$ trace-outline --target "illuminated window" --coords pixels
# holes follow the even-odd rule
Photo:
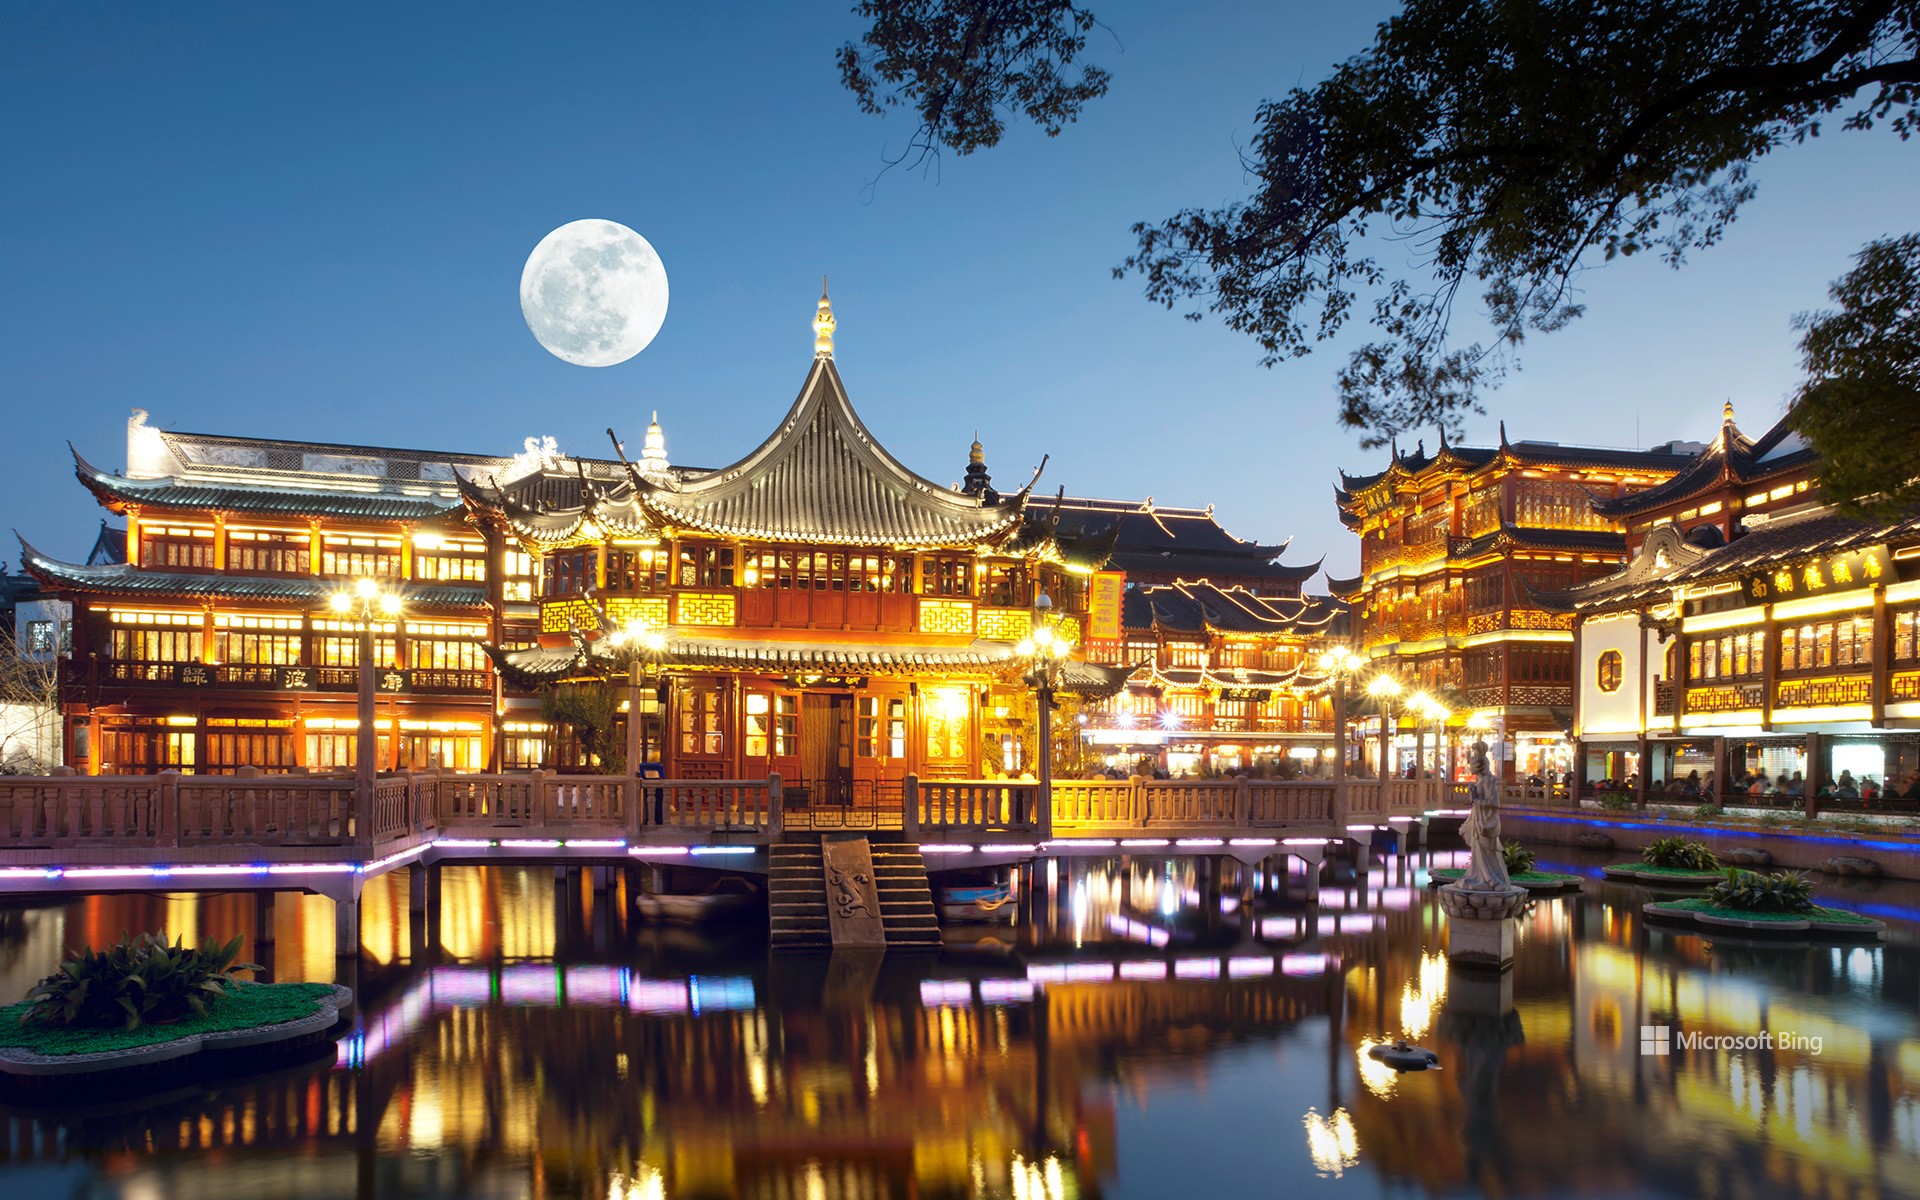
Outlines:
[[[767,756],[770,742],[771,708],[771,698],[767,693],[748,693],[745,699],[745,754],[752,758],[763,758]]]
[[[1623,657],[1619,651],[1610,649],[1600,654],[1597,665],[1597,686],[1602,693],[1611,693],[1617,691],[1621,685],[1623,674]]]

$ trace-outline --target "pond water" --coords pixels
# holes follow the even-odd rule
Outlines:
[[[254,946],[254,896],[98,896],[0,908],[0,996],[14,1000],[70,946],[151,928],[194,937],[241,932],[275,979],[346,980],[360,989],[364,1008],[332,1059],[237,1082],[141,1099],[106,1097],[87,1111],[0,1109],[0,1196],[202,1200],[393,1196],[609,1200],[1162,1197],[1183,1195],[1920,1197],[1920,888],[1890,883],[1824,887],[1827,897],[1890,919],[1886,945],[1805,948],[1667,932],[1640,919],[1644,891],[1589,878],[1583,895],[1541,901],[1520,921],[1518,961],[1504,985],[1447,969],[1444,918],[1424,884],[1428,868],[1459,863],[1459,851],[1381,856],[1363,877],[1336,865],[1316,910],[1302,905],[1300,878],[1189,859],[1038,863],[1023,883],[1016,924],[952,926],[941,954],[884,959],[772,956],[754,926],[723,937],[629,922],[618,891],[604,901],[546,868],[445,868],[438,942],[408,920],[404,872],[369,885],[360,959],[335,965],[329,901],[282,894],[271,908],[272,943]],[[1776,1038],[1774,1046],[1642,1054],[1643,1025],[1694,1035]],[[1397,1075],[1364,1054],[1375,1040],[1399,1035],[1436,1050],[1442,1070]]]

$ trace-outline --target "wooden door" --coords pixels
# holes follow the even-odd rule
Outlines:
[[[852,775],[851,696],[842,694],[808,693],[802,695],[800,761],[803,778],[815,803],[845,804],[850,800]]]

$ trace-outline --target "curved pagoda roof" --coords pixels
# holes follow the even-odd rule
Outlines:
[[[1427,481],[1452,474],[1469,477],[1500,470],[1527,467],[1670,474],[1684,470],[1697,457],[1693,452],[1668,449],[1635,450],[1562,445],[1557,443],[1533,441],[1510,442],[1501,421],[1497,447],[1453,446],[1442,431],[1438,451],[1428,455],[1422,441],[1411,454],[1394,447],[1387,468],[1373,474],[1349,475],[1342,470],[1335,490],[1343,521],[1351,527],[1360,520],[1361,495],[1382,487],[1423,486]]]
[[[1134,589],[1126,594],[1123,624],[1130,628],[1153,627],[1169,633],[1200,634],[1204,633],[1320,635],[1331,633],[1347,606],[1343,601],[1323,595],[1292,598],[1263,597],[1241,587],[1223,588],[1201,580]]]
[[[50,590],[70,594],[94,594],[172,600],[241,600],[322,606],[341,586],[338,580],[320,576],[248,576],[222,572],[191,572],[143,569],[125,563],[73,564],[43,554],[20,538],[22,568]],[[403,592],[409,606],[427,609],[486,609],[487,596],[485,587],[451,584],[408,584]]]
[[[1221,525],[1211,506],[1200,508],[1159,505],[1150,497],[1144,501],[1117,500],[1062,496],[1051,502],[1029,507],[1029,525],[1045,525],[1047,531],[1063,542],[1103,543],[1111,548],[1102,563],[1135,575],[1172,574],[1186,578],[1253,578],[1283,582],[1301,582],[1318,572],[1322,560],[1300,564],[1284,564],[1279,561],[1291,542],[1264,544],[1240,539]]]
[[[955,492],[913,472],[884,449],[856,415],[829,352],[817,355],[801,394],[778,427],[759,447],[732,465],[676,481],[635,476],[638,504],[660,524],[724,535],[781,541],[859,545],[971,546],[999,540],[1019,525],[1030,486],[1011,497]]]
[[[290,477],[269,482],[175,477],[135,478],[119,475],[94,466],[70,445],[77,478],[111,511],[123,513],[132,508],[189,512],[231,512],[289,517],[322,515],[377,520],[437,522],[460,519],[463,507],[459,499],[433,494],[416,494],[376,485],[359,489],[324,487]]]
[[[1754,484],[1812,464],[1817,454],[1782,419],[1757,441],[1748,437],[1736,426],[1731,401],[1723,405],[1723,425],[1712,443],[1677,474],[1655,486],[1616,497],[1594,499],[1593,511],[1612,518],[1625,518],[1660,509],[1732,484]]]
[[[461,481],[462,492],[476,508],[498,512],[519,535],[548,545],[601,534],[643,536],[669,528],[773,542],[882,547],[970,547],[1004,542],[1020,528],[1032,484],[1009,496],[985,486],[956,491],[919,475],[891,455],[868,430],[852,406],[831,354],[831,312],[823,295],[816,331],[826,321],[813,364],[795,402],[769,437],[739,461],[717,469],[667,468],[664,462],[626,463],[612,468],[570,459],[502,486]]]

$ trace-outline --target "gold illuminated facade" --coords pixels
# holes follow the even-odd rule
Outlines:
[[[1639,798],[1662,794],[1690,775],[1713,778],[1721,799],[1739,803],[1731,788],[1757,774],[1765,780],[1747,799],[1776,805],[1857,806],[1866,780],[1883,785],[1920,769],[1920,520],[1863,521],[1840,516],[1820,493],[1817,456],[1781,422],[1756,440],[1741,432],[1728,403],[1719,434],[1693,464],[1658,488],[1596,504],[1596,509],[1626,525],[1636,553],[1619,573],[1566,590],[1550,600],[1574,624],[1578,657],[1580,773],[1588,782],[1631,783]],[[1843,771],[1855,783],[1853,796],[1841,795]]]
[[[1421,690],[1445,699],[1459,724],[1475,714],[1487,719],[1508,754],[1503,767],[1507,777],[1557,773],[1571,763],[1565,733],[1571,728],[1574,700],[1573,620],[1539,601],[1539,597],[1618,571],[1628,552],[1622,522],[1596,510],[1595,500],[1623,496],[1660,484],[1691,463],[1698,448],[1674,443],[1643,452],[1508,441],[1503,427],[1497,447],[1454,447],[1443,437],[1436,453],[1395,451],[1385,471],[1360,477],[1342,474],[1337,496],[1342,520],[1360,539],[1360,575],[1331,585],[1351,603],[1355,642],[1376,668],[1395,675],[1406,691]],[[1393,770],[1408,762],[1417,739],[1395,714]],[[1449,770],[1438,752],[1429,752],[1424,769]],[[1377,762],[1380,717],[1376,712],[1370,761]]]

